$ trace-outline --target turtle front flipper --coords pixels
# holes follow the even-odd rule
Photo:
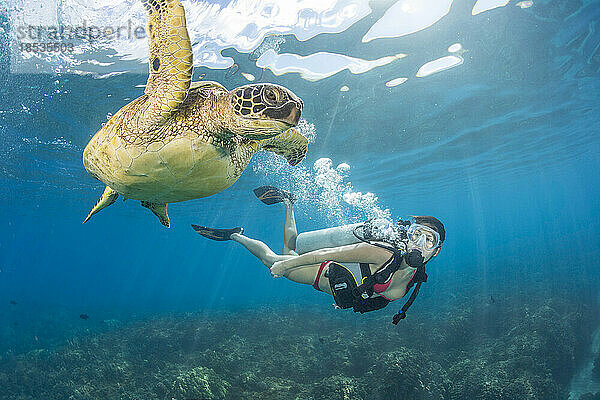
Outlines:
[[[308,146],[308,139],[302,135],[299,131],[293,128],[291,128],[281,134],[269,139],[264,140],[260,142],[264,150],[268,150],[285,157],[288,162],[291,166],[295,166],[303,160],[307,152]]]
[[[141,205],[149,209],[158,217],[161,224],[168,228],[170,227],[170,223],[169,218],[167,214],[167,203],[154,203],[146,201],[141,201]]]
[[[106,186],[105,190],[95,205],[88,214],[82,223],[86,223],[91,217],[93,215],[101,210],[106,207],[114,203],[118,197],[118,193],[112,189],[108,186]]]
[[[142,0],[148,14],[147,32],[149,40],[149,76],[146,86],[145,93],[148,97],[146,108],[140,121],[152,125],[158,125],[168,119],[177,108],[186,98],[191,82],[193,63],[192,49],[186,25],[185,11],[179,0]]]

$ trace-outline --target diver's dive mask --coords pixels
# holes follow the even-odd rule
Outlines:
[[[407,233],[409,244],[412,244],[414,247],[422,249],[426,251],[431,251],[441,246],[440,237],[439,233],[433,229],[427,226],[419,224],[413,223],[407,228]]]

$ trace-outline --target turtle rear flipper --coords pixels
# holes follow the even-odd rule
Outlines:
[[[93,215],[98,212],[104,208],[109,206],[115,202],[118,197],[118,193],[112,189],[107,185],[104,191],[100,198],[95,205],[88,214],[82,223],[86,223],[91,217]]]
[[[168,228],[170,227],[170,223],[169,218],[167,214],[167,203],[154,203],[146,201],[141,201],[141,205],[149,209],[158,217],[161,224]]]
[[[253,190],[258,199],[260,200],[265,204],[269,205],[276,204],[281,202],[285,199],[289,199],[292,204],[297,200],[297,196],[292,193],[286,191],[272,186],[262,186]]]
[[[307,152],[308,146],[308,139],[302,135],[299,131],[293,128],[291,128],[286,131],[272,138],[261,141],[262,148],[265,150],[271,151],[279,155],[284,156],[290,165],[295,166],[303,160]]]
[[[234,228],[230,229],[219,229],[206,227],[192,224],[192,228],[199,234],[204,237],[214,240],[219,241],[224,241],[231,240],[231,235],[234,233],[239,233],[239,234],[243,233],[243,228],[239,227]]]

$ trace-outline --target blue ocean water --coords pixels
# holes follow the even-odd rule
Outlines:
[[[434,215],[444,222],[448,236],[440,255],[428,266],[429,279],[411,312],[435,314],[457,298],[467,299],[473,292],[498,299],[521,290],[567,293],[587,301],[597,295],[600,284],[600,109],[600,1],[539,1],[524,10],[512,3],[472,17],[473,1],[455,1],[447,16],[426,29],[405,36],[360,43],[360,39],[393,2],[371,2],[373,12],[341,33],[320,35],[303,42],[288,34],[280,52],[308,55],[323,50],[369,60],[403,51],[408,57],[357,75],[345,70],[319,81],[308,81],[294,73],[276,76],[269,70],[261,71],[246,54],[229,48],[222,53],[264,81],[279,83],[291,89],[304,100],[303,120],[315,131],[306,159],[297,167],[286,167],[268,154],[257,155],[235,186],[211,197],[170,205],[171,229],[166,229],[136,201],[118,202],[82,226],[81,222],[104,188],[85,172],[81,160],[82,150],[107,116],[141,94],[147,76],[134,72],[102,79],[71,74],[12,74],[7,53],[3,53],[0,83],[0,323],[0,352],[22,353],[40,346],[56,346],[80,335],[93,334],[97,321],[143,319],[173,313],[247,310],[268,306],[328,307],[332,298],[296,283],[271,277],[265,267],[238,244],[206,241],[192,231],[190,223],[219,227],[243,226],[249,236],[263,240],[278,252],[282,245],[283,208],[265,206],[256,200],[251,189],[266,184],[281,186],[301,195],[295,211],[300,232],[360,220],[370,211],[341,201],[344,184],[351,184],[353,193],[375,193],[378,207],[390,210],[393,216]],[[350,165],[341,186],[319,192],[306,189],[316,183],[314,163],[323,158]],[[464,64],[420,79],[414,75],[424,63],[448,54],[445,48],[458,41],[464,48]],[[240,74],[200,67],[194,73],[222,83],[229,89],[249,82]],[[387,81],[403,75],[410,79],[396,87],[384,86]],[[83,312],[92,318],[87,326],[79,317]],[[349,311],[347,318],[360,319]]]

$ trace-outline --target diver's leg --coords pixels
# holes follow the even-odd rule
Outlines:
[[[289,199],[285,198],[283,202],[285,209],[284,235],[283,254],[292,255],[298,255],[295,251],[296,245],[296,239],[298,235],[296,225],[292,202]]]
[[[248,249],[253,255],[260,259],[262,263],[270,269],[274,262],[289,259],[298,256],[292,255],[277,255],[264,243],[260,241],[246,237],[242,234],[234,233],[230,236],[232,240],[238,242]],[[303,284],[313,285],[320,268],[321,264],[309,264],[311,265],[300,266],[287,271],[284,276],[292,281]],[[330,293],[328,281],[324,269],[319,278],[318,285],[321,291]]]
[[[313,264],[295,268],[287,271],[283,276],[291,280],[298,283],[314,286],[318,274],[321,266],[320,264]],[[327,293],[331,294],[331,290],[329,284],[328,278],[326,276],[326,269],[322,269],[320,274],[318,278],[317,284],[320,290]]]
[[[321,264],[311,264],[307,265],[302,265],[285,271],[282,276],[283,276],[294,282],[315,287],[315,281],[320,291],[331,294],[331,289],[329,286],[329,279],[327,276],[327,265],[325,268],[321,268]]]
[[[287,255],[285,256],[275,254],[266,244],[260,241],[253,239],[247,237],[242,234],[234,233],[230,235],[230,239],[241,244],[245,247],[255,256],[260,259],[263,264],[269,268],[273,265],[274,262],[288,259],[292,256]]]

